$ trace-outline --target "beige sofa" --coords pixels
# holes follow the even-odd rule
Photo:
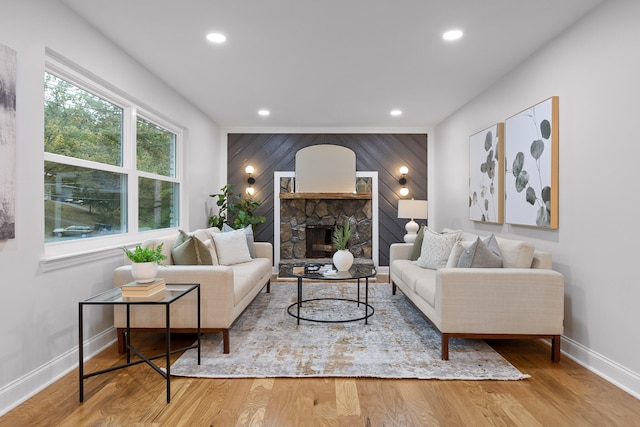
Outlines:
[[[177,232],[165,237],[146,241],[141,245],[155,247],[163,242],[163,253],[168,257],[163,266],[159,267],[157,276],[164,278],[168,284],[176,284],[199,283],[201,290],[201,327],[203,333],[222,332],[224,353],[229,353],[229,329],[262,289],[266,286],[266,292],[270,292],[270,281],[272,274],[273,257],[272,244],[265,242],[255,242],[255,257],[249,261],[230,265],[219,265],[215,245],[208,241],[214,233],[221,232],[216,228],[196,230],[193,234],[208,245],[214,265],[174,265],[171,251],[178,236]],[[171,320],[171,328],[173,332],[195,332],[197,323],[196,293],[192,292],[172,305]],[[165,307],[148,305],[131,307],[131,330],[165,330]],[[119,352],[124,352],[124,331],[126,327],[126,313],[123,306],[114,306],[114,323],[117,330]],[[116,269],[114,275],[114,286],[120,286],[133,280],[129,264]]]
[[[504,268],[459,268],[450,266],[436,269],[422,268],[410,259],[414,244],[400,243],[392,244],[390,248],[390,277],[394,295],[398,287],[413,304],[438,330],[442,335],[441,354],[443,360],[449,360],[449,338],[477,338],[481,339],[504,338],[550,338],[552,342],[552,361],[560,361],[560,346],[564,315],[564,279],[562,274],[552,270],[551,254],[537,250],[529,243],[496,237],[503,257]],[[462,232],[459,241],[473,241],[477,236]]]

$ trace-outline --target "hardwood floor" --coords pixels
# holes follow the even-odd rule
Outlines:
[[[232,379],[221,380],[172,377],[172,401],[167,405],[164,380],[148,366],[139,365],[85,380],[85,403],[79,403],[77,372],[72,372],[10,412],[0,418],[0,426],[321,426],[636,426],[640,426],[640,401],[566,358],[556,365],[549,360],[549,348],[540,342],[531,340],[490,341],[492,346],[520,370],[531,375],[530,379],[519,381],[456,381],[345,379]],[[88,372],[114,365],[123,361],[115,344],[85,364]],[[162,353],[164,341],[163,335],[147,333],[133,336],[143,351]],[[175,335],[174,345],[185,345],[193,341],[193,336]]]

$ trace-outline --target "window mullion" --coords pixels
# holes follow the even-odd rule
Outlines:
[[[127,171],[128,182],[127,203],[128,209],[122,211],[127,213],[127,217],[128,231],[133,233],[138,232],[138,220],[137,216],[138,208],[138,176],[136,168],[136,123],[137,111],[135,107],[125,107],[123,130],[123,165]]]

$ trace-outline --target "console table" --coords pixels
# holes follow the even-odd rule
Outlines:
[[[170,355],[193,348],[197,348],[197,362],[199,366],[201,361],[200,300],[200,284],[167,284],[165,290],[149,297],[123,297],[121,287],[114,288],[83,301],[79,302],[79,399],[82,403],[84,399],[84,380],[91,377],[142,363],[146,363],[166,379],[166,401],[170,403]],[[126,363],[106,369],[86,374],[84,372],[83,329],[83,310],[85,305],[125,305],[127,322],[126,333]],[[130,308],[137,305],[165,305],[166,314],[165,353],[149,357],[144,356],[138,349],[131,345],[130,338]],[[195,344],[179,349],[171,350],[170,327],[170,305],[194,290],[197,292],[197,340]],[[159,367],[151,361],[162,357],[166,358],[166,368]],[[131,354],[132,350],[141,360],[131,361]]]

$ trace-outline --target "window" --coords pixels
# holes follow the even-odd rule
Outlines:
[[[52,243],[175,227],[179,225],[180,197],[180,177],[177,171],[180,131],[125,99],[94,83],[72,78],[64,73],[46,71],[44,79],[44,109],[45,127],[44,154],[45,243]]]

